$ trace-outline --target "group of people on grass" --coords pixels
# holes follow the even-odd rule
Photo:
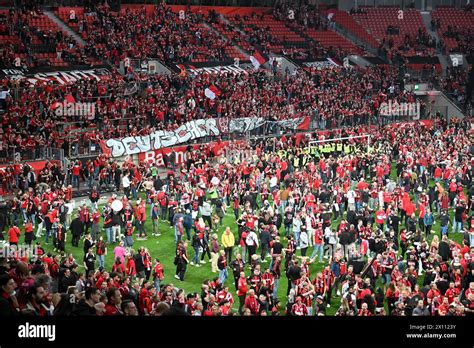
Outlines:
[[[472,315],[474,307],[474,237],[471,139],[472,133],[470,120],[452,121],[435,120],[429,123],[413,123],[362,129],[371,138],[369,148],[364,138],[323,143],[319,146],[309,146],[307,138],[296,136],[253,141],[244,148],[230,145],[232,151],[215,154],[208,149],[188,158],[174,170],[163,173],[152,163],[134,164],[128,160],[119,166],[122,173],[116,193],[99,206],[100,191],[96,188],[90,191],[89,202],[74,209],[70,188],[53,185],[43,191],[34,186],[0,206],[2,228],[5,232],[7,256],[1,259],[1,314],[65,315],[116,314],[166,315],[186,312],[191,315],[336,315],[359,316],[386,315]],[[186,293],[188,273],[199,267],[209,268],[209,279],[203,279],[200,293]],[[154,251],[145,248],[146,240],[167,238],[174,237],[175,249]],[[357,135],[356,127],[333,133],[325,139]],[[160,260],[166,258],[176,266],[175,272],[164,267]],[[133,193],[128,184],[134,180],[139,180],[140,192]],[[75,259],[71,251],[81,247],[85,257]],[[108,253],[114,253],[113,263],[104,262]],[[172,272],[178,283],[171,284]]]

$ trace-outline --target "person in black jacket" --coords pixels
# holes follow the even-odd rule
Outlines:
[[[266,262],[265,257],[266,259],[267,254],[268,254],[271,237],[269,230],[266,228],[262,230],[260,234],[261,258],[262,262]]]
[[[85,255],[83,261],[86,274],[87,275],[91,274],[89,273],[94,273],[95,268],[96,256],[93,254],[92,249],[93,248],[89,248],[87,253]]]
[[[396,236],[400,235],[399,234],[399,224],[400,220],[396,212],[392,212],[394,213],[389,216],[389,220],[388,222],[394,231]]]
[[[462,216],[466,208],[465,203],[464,205],[464,200],[460,200],[457,204],[455,208],[455,213],[452,231],[453,234],[459,231],[458,233],[462,233],[463,227],[463,221]]]
[[[350,237],[351,239],[350,232],[346,229],[345,228],[341,234],[340,234],[339,238],[339,242],[341,245],[343,249],[344,253],[344,256],[347,260],[348,256],[348,246],[350,243]]]
[[[232,268],[235,286],[236,290],[238,290],[238,282],[240,277],[240,273],[245,271],[244,270],[244,262],[241,257],[241,256],[240,252],[236,255],[236,259],[235,259],[230,263],[230,267]]]
[[[448,261],[451,255],[451,252],[449,244],[447,235],[443,235],[441,242],[439,244],[438,249],[438,253],[441,257],[443,261]]]
[[[85,254],[87,253],[89,249],[93,248],[95,245],[96,244],[92,241],[90,233],[85,236],[83,248]]]
[[[72,245],[76,247],[80,246],[79,245],[79,240],[84,229],[84,226],[82,221],[80,219],[78,214],[75,219],[73,219],[71,223],[70,228],[72,235]]]
[[[78,316],[96,316],[96,312],[95,305],[99,302],[101,293],[96,287],[91,287],[85,290],[85,299],[81,299],[74,310],[73,315]]]
[[[288,281],[287,296],[290,292],[291,287],[292,289],[292,283],[301,278],[301,268],[298,264],[298,260],[293,260],[295,261],[290,261],[288,268],[286,271],[287,279],[288,277]]]
[[[411,217],[407,217],[406,220],[407,231],[412,232],[416,232],[416,221],[415,214],[411,214],[413,215]]]
[[[113,212],[111,215],[111,219],[112,219],[111,223],[112,227],[112,243],[114,243],[117,239],[121,240],[121,226],[122,226],[124,222],[123,223],[122,215],[119,213]]]
[[[70,269],[65,269],[63,275],[59,281],[58,288],[58,292],[61,293],[66,292],[69,286],[74,286],[76,282],[75,276],[74,278],[71,274],[71,273]]]
[[[141,247],[139,251],[134,257],[135,264],[137,276],[138,279],[141,280],[145,278],[145,274],[144,255],[145,252],[143,247]]]
[[[448,225],[451,221],[450,217],[449,216],[445,210],[444,209],[441,213],[441,215],[439,216],[441,231],[441,235],[448,235]]]

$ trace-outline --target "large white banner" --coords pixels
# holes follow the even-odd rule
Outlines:
[[[0,69],[0,77],[5,77],[11,80],[22,80],[26,79],[29,84],[34,85],[44,83],[52,82],[56,84],[67,85],[72,84],[82,79],[94,79],[98,81],[108,79],[111,75],[110,71],[106,68],[75,69],[55,71],[43,71],[39,68],[33,69],[13,68],[15,69]]]
[[[272,122],[265,121],[263,118],[251,117],[244,118],[230,119],[224,118],[194,120],[186,123],[172,131],[161,130],[145,136],[132,136],[119,139],[109,139],[101,143],[101,147],[103,152],[114,157],[118,157],[136,154],[173,146],[188,142],[192,140],[208,136],[217,136],[230,133],[244,133],[258,128],[266,123],[278,124],[280,127],[304,130],[309,128],[309,117],[303,117],[291,120],[284,120]]]

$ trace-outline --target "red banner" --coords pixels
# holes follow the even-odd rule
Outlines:
[[[140,153],[138,155],[138,160],[141,162],[155,163],[159,166],[165,166],[164,156],[167,156],[173,152],[175,153],[175,164],[180,165],[185,163],[187,159],[187,151],[188,145],[179,146],[168,148],[164,148],[156,150]],[[203,146],[207,147],[216,157],[221,153],[222,149],[228,145],[230,141],[225,141],[223,142],[219,141],[205,144],[191,144],[193,151],[199,150],[200,147]]]

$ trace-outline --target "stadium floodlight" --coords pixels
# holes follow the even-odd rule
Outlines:
[[[340,141],[356,139],[367,138],[367,154],[369,154],[370,150],[370,139],[372,135],[368,134],[363,134],[365,135],[352,136],[346,137],[332,138],[328,139],[316,140],[309,141],[309,149],[319,146],[319,144],[323,143],[340,142]]]

